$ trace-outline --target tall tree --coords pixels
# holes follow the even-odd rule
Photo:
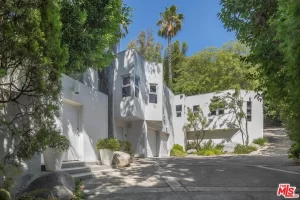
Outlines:
[[[168,86],[172,85],[172,68],[171,63],[172,65],[171,55],[172,57],[171,42],[172,38],[178,34],[182,27],[182,22],[184,18],[184,14],[178,14],[177,12],[177,8],[174,4],[170,7],[165,9],[165,12],[161,13],[160,14],[161,19],[157,22],[157,26],[161,26],[158,32],[158,35],[168,40],[168,55],[169,63],[168,61],[169,79],[169,84]]]
[[[141,31],[138,36],[137,40],[131,40],[129,44],[127,45],[127,49],[135,49],[147,60],[151,62],[162,62],[162,57],[161,53],[163,46],[159,42],[155,42],[155,40],[153,34],[153,30],[148,30],[144,31]]]
[[[220,48],[211,47],[203,50],[196,54],[186,58],[182,63],[179,69],[180,72],[175,84],[174,87],[176,93],[183,93],[189,95],[193,95],[201,93],[217,92],[218,91],[235,88],[248,89],[254,89],[255,85],[257,85],[257,81],[248,78],[248,76],[255,74],[256,67],[255,67],[240,59],[241,57],[245,57],[248,55],[249,49],[240,43],[236,42],[230,42],[225,44]]]
[[[175,88],[172,86],[176,85],[178,77],[180,76],[182,63],[184,62],[188,48],[188,46],[186,42],[182,42],[182,45],[180,45],[180,43],[177,39],[171,46],[171,54],[172,78],[172,83],[173,83],[170,89],[171,89],[175,92],[176,92]],[[164,64],[163,62],[164,70],[164,80],[169,86],[169,69],[168,60],[169,62],[168,56],[168,52],[166,49],[164,57]]]
[[[300,92],[299,94],[300,81],[299,76],[300,72],[299,67],[300,59],[299,55],[300,43],[300,35],[299,31],[300,27],[300,2],[297,0],[274,0],[258,1],[236,0],[221,0],[222,10],[219,16],[226,28],[230,31],[235,31],[238,39],[243,43],[248,45],[251,50],[247,60],[258,66],[257,71],[257,76],[260,81],[260,86],[258,90],[263,91],[264,98],[269,99],[272,104],[280,110],[280,116],[284,121],[290,137],[295,143],[290,150],[290,156],[294,158],[300,158],[300,113],[298,112],[300,105]]]

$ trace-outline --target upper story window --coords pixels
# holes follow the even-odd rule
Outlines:
[[[224,115],[224,109],[218,109],[218,115]]]
[[[194,113],[199,112],[199,105],[195,105],[194,107],[193,105],[193,111]]]
[[[182,105],[176,105],[176,115],[177,117],[181,117],[182,109]]]
[[[214,111],[211,111],[210,115],[212,116],[216,115],[216,110],[212,110]]]
[[[157,85],[155,84],[150,84],[149,100],[149,103],[153,103],[157,104]]]
[[[251,101],[247,101],[247,121],[251,121],[252,119],[252,102]]]
[[[126,97],[131,96],[131,88],[130,81],[131,83],[130,78],[130,76],[129,75],[124,77],[123,78],[122,93],[122,97]]]
[[[138,98],[139,96],[139,89],[140,91],[139,87],[140,83],[139,85],[140,79],[140,78],[136,76],[135,79],[135,97]]]

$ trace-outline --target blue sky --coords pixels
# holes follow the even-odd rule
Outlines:
[[[125,38],[121,40],[121,51],[126,49],[127,44],[133,39],[136,39],[140,31],[147,29],[153,29],[154,31],[155,40],[161,42],[165,48],[167,45],[167,41],[157,36],[157,32],[158,28],[155,23],[159,20],[159,13],[164,11],[165,7],[169,7],[171,5],[176,5],[178,8],[178,12],[184,14],[185,18],[183,24],[182,31],[172,40],[186,41],[189,46],[189,50],[187,54],[191,55],[205,48],[205,47],[214,46],[220,47],[225,43],[236,39],[235,34],[224,29],[222,22],[218,18],[216,14],[220,12],[221,8],[219,4],[220,0],[124,0],[124,3],[135,9],[133,12],[133,22],[129,28],[129,33]]]

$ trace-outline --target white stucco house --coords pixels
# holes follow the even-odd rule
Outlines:
[[[147,62],[135,49],[130,49],[116,54],[116,58],[114,64],[111,68],[113,72],[112,86],[113,98],[113,102],[108,102],[108,95],[100,92],[102,87],[100,83],[103,78],[97,71],[90,69],[80,77],[75,79],[65,75],[62,76],[62,94],[60,110],[60,117],[56,119],[57,126],[65,136],[69,138],[71,145],[69,151],[65,153],[64,161],[81,161],[86,162],[99,160],[99,153],[96,149],[96,144],[97,140],[108,137],[109,126],[113,127],[113,134],[115,138],[129,141],[132,145],[135,156],[140,157],[166,157],[170,155],[170,150],[174,144],[179,144],[185,147],[186,141],[194,139],[194,132],[185,132],[183,128],[187,121],[187,107],[191,108],[196,112],[195,108],[200,106],[208,118],[212,123],[208,128],[210,131],[206,134],[205,139],[212,139],[216,143],[226,140],[240,143],[242,142],[241,135],[238,130],[223,125],[222,120],[217,120],[222,113],[226,113],[226,110],[218,110],[211,112],[208,107],[210,100],[216,93],[202,94],[191,96],[186,96],[183,94],[176,95],[163,83],[163,67],[161,63]],[[263,137],[263,102],[256,99],[253,91],[242,91],[242,95],[244,99],[244,107],[248,122],[249,138],[250,144],[253,139]],[[34,159],[28,162],[28,169],[33,173],[40,171],[40,167],[43,162],[42,155],[36,155]],[[113,109],[113,121],[109,122],[108,105],[111,104]],[[4,134],[0,134],[0,140],[3,145],[7,139]],[[1,159],[9,149],[0,152]]]

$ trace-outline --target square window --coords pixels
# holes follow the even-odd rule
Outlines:
[[[152,93],[156,93],[156,85],[150,85],[150,92]]]
[[[222,109],[220,110],[218,110],[218,114],[221,115],[225,114],[224,113],[224,110]]]
[[[193,106],[193,112],[199,112],[199,107],[200,106],[197,105]]]
[[[130,86],[126,86],[128,87],[123,87],[122,90],[122,97],[126,97],[131,96],[131,90]]]
[[[177,117],[181,117],[181,112],[177,112],[176,115]]]
[[[251,115],[247,115],[247,121],[252,121],[252,116]]]
[[[176,112],[181,112],[182,110],[182,105],[176,105]]]
[[[157,103],[157,94],[149,94],[149,103]]]
[[[212,116],[216,115],[216,109],[215,111],[211,111],[211,116]]]
[[[125,76],[127,77],[123,77],[123,86],[130,85],[130,76]]]

